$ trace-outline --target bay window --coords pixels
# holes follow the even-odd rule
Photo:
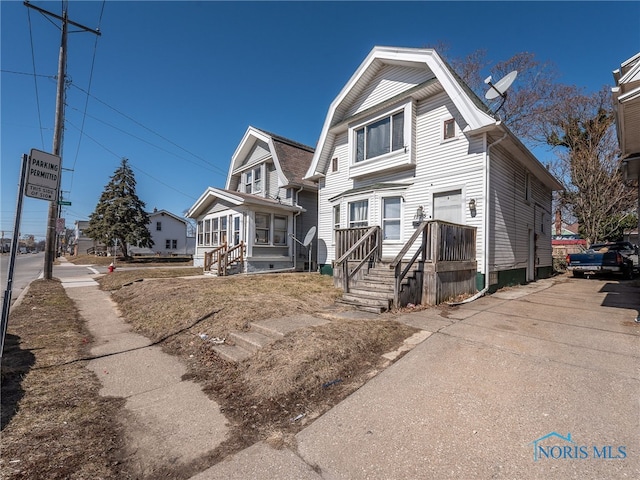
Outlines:
[[[349,202],[349,228],[365,227],[368,226],[368,200],[360,200],[362,201]]]

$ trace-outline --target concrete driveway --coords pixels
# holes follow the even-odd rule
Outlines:
[[[200,474],[197,479],[230,478],[415,479],[483,479],[502,478],[587,479],[640,478],[640,324],[634,321],[640,310],[640,288],[612,279],[589,280],[560,277],[506,290],[450,310],[435,309],[403,315],[398,319],[433,332],[425,341],[297,435],[297,450],[271,450],[263,443],[246,450]]]

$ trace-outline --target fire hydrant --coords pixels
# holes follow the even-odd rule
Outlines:
[[[111,263],[108,267],[108,273],[113,273],[113,272],[115,269],[115,267],[113,263]]]

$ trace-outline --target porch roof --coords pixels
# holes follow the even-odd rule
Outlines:
[[[365,193],[375,191],[386,190],[401,189],[405,189],[411,186],[411,184],[403,183],[377,183],[369,185],[355,188],[353,188],[345,191],[335,196],[328,199],[329,201],[333,201],[343,197],[350,196],[361,193]]]
[[[291,212],[304,212],[307,210],[298,206],[287,205],[275,200],[241,192],[227,190],[209,187],[188,211],[186,216],[189,218],[196,218],[203,215],[216,201],[221,200],[236,206],[246,205],[250,207],[255,206],[269,207],[275,209]]]

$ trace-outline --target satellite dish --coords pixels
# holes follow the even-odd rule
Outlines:
[[[511,85],[517,77],[517,72],[518,71],[514,70],[498,81],[494,84],[491,83],[492,77],[490,76],[485,79],[485,83],[489,85],[490,89],[486,92],[485,97],[489,100],[493,100],[499,96],[505,99],[506,92]]]
[[[308,250],[309,262],[308,264],[309,268],[309,272],[311,272],[312,251],[309,247],[316,233],[316,227],[312,226],[307,233],[305,237],[303,242],[300,242],[292,233],[288,235],[296,242],[303,246]]]
[[[316,227],[312,226],[307,233],[303,241],[303,246],[307,247],[312,241],[316,233]]]

